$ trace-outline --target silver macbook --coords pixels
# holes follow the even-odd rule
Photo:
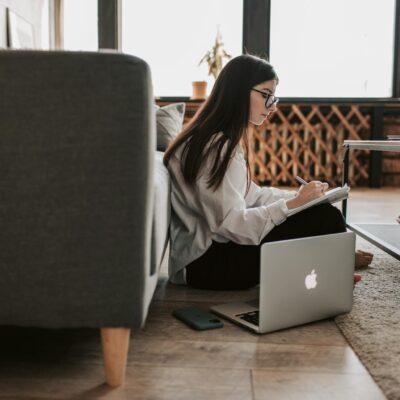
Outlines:
[[[351,311],[353,299],[353,278],[355,258],[355,234],[351,232],[341,233],[275,242],[266,243],[261,246],[259,299],[250,302],[228,303],[211,307],[211,311],[258,333],[266,333],[342,314]]]

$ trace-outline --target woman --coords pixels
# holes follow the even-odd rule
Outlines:
[[[249,288],[259,283],[260,244],[265,242],[341,232],[346,230],[344,219],[338,209],[329,204],[313,207],[287,219],[288,210],[323,195],[328,185],[316,180],[300,187],[298,191],[285,191],[270,187],[259,187],[250,178],[248,137],[252,125],[261,125],[269,115],[275,111],[278,100],[275,95],[278,78],[272,66],[266,61],[250,55],[242,55],[233,59],[224,67],[215,83],[211,94],[202,108],[166,151],[164,161],[170,173],[172,181],[171,199],[172,205],[170,267],[171,282],[186,283],[193,287],[203,289],[232,290]],[[372,254],[357,252],[356,265],[368,265],[372,259]]]

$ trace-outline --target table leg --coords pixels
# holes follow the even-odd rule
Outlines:
[[[343,162],[343,169],[342,182],[342,186],[343,186],[348,183],[349,163],[349,147],[348,145],[344,145]],[[346,221],[347,207],[347,199],[342,200],[342,212],[345,219]]]

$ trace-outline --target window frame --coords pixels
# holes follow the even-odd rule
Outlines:
[[[98,49],[114,49],[118,51],[122,51],[122,0],[98,0]]]
[[[271,6],[271,0],[243,0],[243,52],[248,52],[262,56],[268,56],[270,51]],[[98,0],[99,19],[98,24],[99,48],[109,48],[121,50],[121,0]],[[374,101],[380,101],[388,99],[400,98],[400,0],[395,0],[395,15],[393,60],[393,73],[392,96],[385,98],[340,98],[340,100],[351,101],[363,100]],[[187,97],[160,97],[166,100],[168,99],[176,101],[190,99]],[[327,101],[327,98],[314,98],[313,96],[312,101]],[[290,101],[301,100],[304,98],[290,98]],[[53,0],[58,1],[62,3],[63,0]]]

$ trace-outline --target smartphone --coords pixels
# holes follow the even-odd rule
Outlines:
[[[174,310],[172,314],[174,316],[192,328],[196,330],[205,330],[210,329],[221,328],[224,326],[222,321],[213,314],[207,311],[200,309],[196,307],[188,307]]]

